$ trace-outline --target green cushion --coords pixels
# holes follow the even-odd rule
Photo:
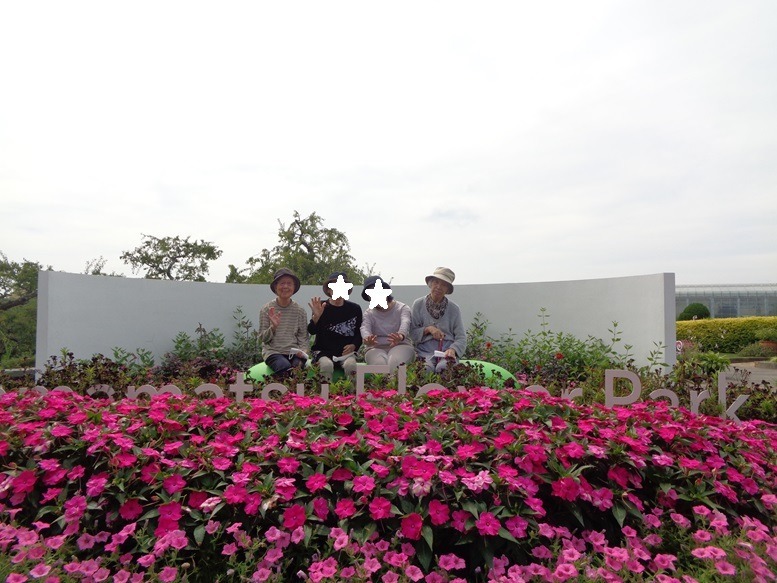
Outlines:
[[[257,383],[263,383],[269,380],[273,373],[266,363],[262,362],[249,368],[245,376],[246,380]],[[341,367],[336,367],[333,376],[333,380],[338,380],[345,377],[344,372]],[[313,378],[315,370],[309,366],[305,366],[308,370],[308,378]]]
[[[504,380],[512,379],[513,381],[517,381],[513,374],[502,367],[485,361],[469,360],[462,360],[459,362],[477,366],[481,366],[486,378],[498,377]]]

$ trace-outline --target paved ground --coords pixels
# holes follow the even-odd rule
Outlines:
[[[746,371],[750,373],[748,381],[754,383],[767,381],[773,387],[777,387],[777,367],[774,363],[758,362],[752,362],[748,363],[734,363],[727,371],[727,376],[731,377],[737,374],[741,374],[741,371]],[[767,366],[771,363],[771,367]]]

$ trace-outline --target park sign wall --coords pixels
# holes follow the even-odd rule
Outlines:
[[[198,325],[209,331],[217,328],[228,338],[234,329],[234,314],[238,306],[256,327],[260,307],[275,297],[268,285],[187,282],[100,276],[44,271],[39,273],[36,351],[36,369],[41,370],[52,355],[59,355],[64,347],[78,359],[89,359],[95,354],[111,355],[116,347],[133,353],[140,348],[150,351],[158,359],[174,348],[174,338],[181,332],[193,334]],[[614,321],[621,333],[621,346],[630,345],[636,366],[649,365],[648,358],[658,345],[663,352],[656,357],[671,366],[675,361],[675,279],[672,273],[583,280],[549,282],[457,284],[451,298],[460,308],[465,327],[469,327],[477,313],[490,322],[487,333],[495,338],[512,332],[520,339],[526,331],[538,331],[542,322],[538,316],[544,307],[551,331],[567,333],[579,338],[595,337],[609,342]],[[409,305],[430,291],[423,283],[426,273],[419,273],[419,285],[391,284],[392,294],[397,300]],[[303,285],[293,299],[304,307],[312,297],[321,295],[321,286]],[[361,286],[356,285],[349,298],[366,310],[368,304],[361,298]],[[456,269],[459,279],[467,278],[463,269]]]
[[[625,406],[631,405],[640,399],[642,388],[640,378],[633,371],[608,368],[605,372],[604,389],[606,407]],[[227,393],[232,394],[237,402],[242,402],[247,396],[273,401],[273,395],[282,396],[290,389],[281,383],[269,383],[264,385],[256,395],[257,388],[254,384],[246,383],[243,375],[238,375],[238,381],[228,386]],[[725,375],[722,371],[718,376],[718,401],[724,417],[740,422],[736,412],[746,401],[750,395],[739,395],[729,407],[727,401],[727,381]],[[142,396],[151,398],[162,394],[183,395],[177,386],[169,384],[158,388],[150,385],[132,386],[127,387],[124,397],[130,399],[136,399]],[[390,374],[389,365],[360,365],[356,369],[356,395],[365,393],[365,374]],[[218,385],[211,383],[205,383],[192,390],[197,396],[208,395],[213,398],[225,398],[225,391]],[[712,395],[709,390],[700,391],[689,390],[690,411],[697,415],[701,403]],[[668,389],[657,389],[647,396],[651,399],[667,398],[673,407],[679,407],[679,398],[676,392]],[[403,395],[407,394],[407,374],[406,365],[400,365],[397,369],[397,393]],[[116,396],[114,389],[107,385],[96,385],[87,390],[88,395],[93,396],[103,392],[110,399]],[[623,379],[631,383],[632,389],[628,395],[620,396],[615,394],[616,379]],[[415,396],[421,396],[435,390],[450,390],[439,383],[429,383],[418,388]],[[563,391],[561,397],[569,399],[583,397],[583,388],[578,388]],[[321,383],[318,395],[327,402],[329,398],[329,384]],[[542,385],[531,385],[522,388],[527,391],[549,393]],[[31,389],[17,389],[17,392],[34,391],[40,394],[45,394],[49,392],[45,387],[36,386]],[[299,382],[296,386],[296,396],[307,396],[306,386]],[[56,391],[72,392],[71,388],[59,385],[51,390]],[[466,392],[468,388],[458,385],[457,391]],[[5,390],[0,385],[0,394],[5,394]]]

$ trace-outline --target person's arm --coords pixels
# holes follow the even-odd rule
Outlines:
[[[307,313],[300,305],[299,309],[296,334],[295,334],[297,346],[299,349],[307,354],[310,352],[309,337],[307,326]]]
[[[455,310],[452,314],[452,333],[454,337],[454,342],[451,346],[455,351],[459,358],[463,355],[466,348],[466,330],[464,326],[459,306],[455,305]],[[449,303],[449,309],[451,306]]]
[[[424,335],[424,329],[425,327],[423,315],[424,303],[424,298],[418,298],[413,304],[411,312],[411,320],[409,332],[411,340],[416,345],[420,343]]]
[[[274,336],[274,331],[275,331],[270,322],[269,314],[269,310],[267,306],[265,306],[260,309],[259,338],[262,343],[270,343]]]
[[[357,320],[356,324],[356,328],[354,338],[355,351],[358,351],[362,344],[363,340],[361,331],[363,323],[363,314],[361,308],[358,304],[355,304],[355,308],[354,310]]]
[[[404,339],[409,337],[412,323],[412,314],[409,306],[403,303],[400,313],[400,326],[398,332],[403,335]]]

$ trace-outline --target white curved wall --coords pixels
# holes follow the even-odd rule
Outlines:
[[[39,274],[36,367],[40,370],[51,355],[58,355],[65,346],[79,358],[86,358],[96,353],[111,356],[114,346],[130,350],[146,348],[159,357],[173,348],[173,337],[182,330],[194,338],[198,322],[208,329],[219,328],[229,342],[234,329],[233,312],[239,305],[256,326],[259,307],[274,297],[267,285],[180,282],[71,274],[43,270]],[[567,332],[581,338],[592,335],[609,341],[612,321],[618,321],[624,344],[630,344],[637,364],[644,364],[655,342],[667,346],[663,362],[674,363],[675,322],[674,273],[589,280],[531,283],[457,285],[451,299],[461,306],[466,327],[478,311],[490,321],[489,334],[495,336],[512,329],[520,338],[526,330],[540,331],[540,308],[547,308],[551,330]],[[428,291],[426,286],[397,286],[392,287],[395,298],[408,304]],[[304,286],[294,298],[309,310],[307,303],[313,295],[322,295],[321,286]],[[366,309],[358,288],[350,297]]]

